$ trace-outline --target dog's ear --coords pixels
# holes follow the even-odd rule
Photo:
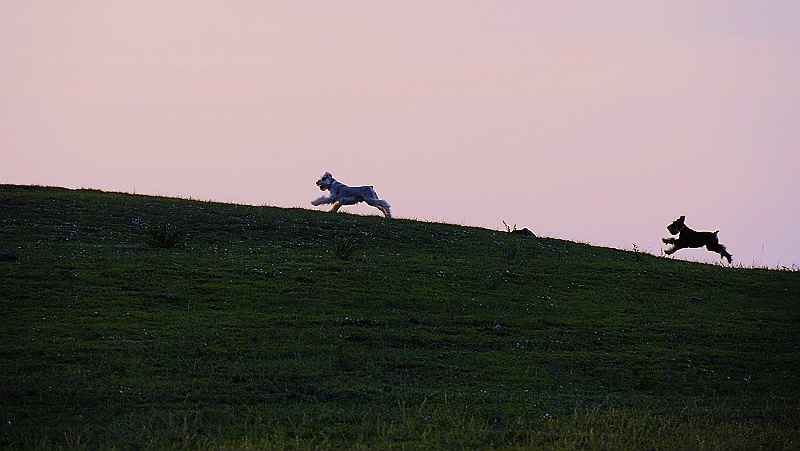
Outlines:
[[[679,219],[679,221],[683,221],[685,220],[685,216],[683,215],[681,215]]]

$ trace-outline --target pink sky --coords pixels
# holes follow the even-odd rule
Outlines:
[[[716,229],[738,263],[768,267],[800,265],[800,3],[793,1],[548,2],[526,1],[281,2],[173,1],[78,2],[0,0],[0,183],[81,187],[252,204],[313,208],[308,202],[321,195],[314,183],[325,170],[347,184],[370,184],[393,205],[394,216],[502,229],[504,220],[542,235],[614,247],[660,253],[666,225],[682,213],[694,229]],[[718,262],[709,252],[682,250],[675,257]],[[348,212],[378,214],[368,207],[345,207]]]

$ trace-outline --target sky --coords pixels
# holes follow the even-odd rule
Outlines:
[[[0,1],[0,183],[88,188],[249,204],[316,209],[309,202],[322,194],[314,183],[326,170],[348,185],[372,185],[392,206],[393,216],[504,230],[503,221],[540,235],[661,255],[667,224],[684,214],[689,228],[717,231],[738,265],[766,267],[800,267],[800,2],[792,0],[724,1],[400,1],[39,1]],[[719,257],[704,250],[681,250],[673,257],[719,263]],[[364,204],[341,209],[356,214],[380,214]]]

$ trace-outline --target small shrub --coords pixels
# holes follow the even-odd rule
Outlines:
[[[152,246],[165,249],[174,247],[179,244],[183,237],[182,232],[176,227],[168,223],[159,222],[154,225],[147,224],[147,228],[149,236],[149,241]]]
[[[355,239],[349,237],[337,236],[334,241],[333,246],[334,253],[335,257],[341,260],[348,260],[352,258],[357,248],[357,244]]]

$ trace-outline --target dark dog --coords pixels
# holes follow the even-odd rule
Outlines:
[[[666,244],[671,244],[673,245],[664,252],[669,256],[678,250],[685,248],[699,248],[704,246],[710,251],[715,252],[720,254],[721,258],[725,257],[730,264],[732,260],[732,255],[726,251],[726,247],[719,242],[717,234],[719,230],[713,232],[707,231],[695,231],[686,226],[684,222],[686,216],[682,216],[666,227],[671,235],[678,235],[678,238],[663,238],[662,241]]]

